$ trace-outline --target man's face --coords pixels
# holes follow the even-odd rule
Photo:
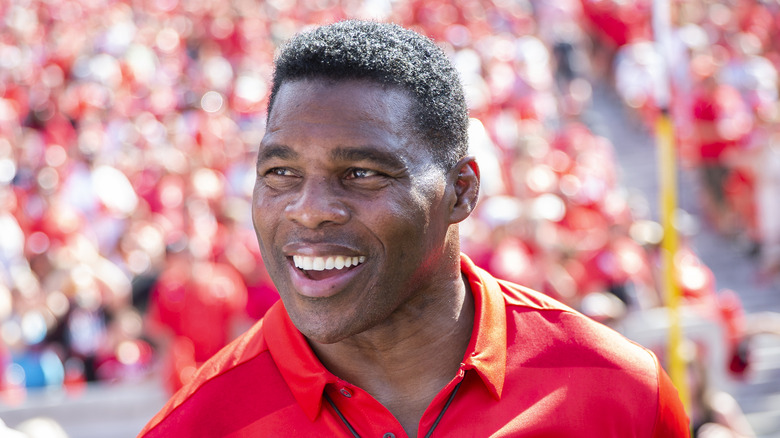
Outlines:
[[[332,343],[387,323],[395,318],[404,304],[423,298],[421,292],[433,286],[438,268],[442,265],[443,249],[450,222],[451,199],[446,172],[435,162],[426,146],[409,131],[407,121],[411,98],[403,91],[363,81],[302,80],[284,83],[279,89],[259,151],[253,207],[253,219],[264,261],[293,322],[309,338],[322,343]]]

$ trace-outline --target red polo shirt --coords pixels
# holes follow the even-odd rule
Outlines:
[[[419,435],[424,436],[438,418],[457,383],[462,383],[436,427],[433,436],[594,437],[643,437],[672,438],[689,436],[688,421],[675,390],[652,353],[615,332],[537,292],[494,278],[463,256],[460,267],[471,285],[475,301],[475,323],[471,341],[458,373],[435,398],[420,420]],[[316,357],[303,336],[294,326],[279,302],[255,326],[207,362],[188,385],[178,392],[138,435],[143,437],[350,436],[347,427],[323,396],[326,392],[356,432],[363,437],[403,437],[407,436],[393,415],[368,393],[328,372]]]

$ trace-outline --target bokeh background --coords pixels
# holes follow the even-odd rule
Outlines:
[[[308,26],[349,18],[389,20],[420,31],[440,44],[460,70],[471,112],[471,149],[480,161],[484,180],[478,210],[462,227],[464,252],[495,275],[541,290],[653,349],[665,361],[669,321],[659,246],[664,234],[659,218],[655,126],[663,108],[674,122],[680,192],[676,228],[681,237],[674,281],[683,293],[681,314],[686,337],[681,354],[687,364],[690,414],[701,436],[780,436],[780,111],[777,72],[780,67],[780,3],[776,0],[672,0],[666,45],[654,42],[651,0],[344,0],[3,0],[0,5],[0,418],[7,425],[0,437],[132,437],[199,364],[259,318],[278,297],[264,269],[251,224],[250,209],[255,150],[263,133],[273,58],[277,45]]]

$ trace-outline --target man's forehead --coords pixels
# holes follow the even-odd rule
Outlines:
[[[279,100],[287,101],[292,99],[298,104],[307,102],[316,103],[322,100],[323,96],[332,95],[338,96],[343,95],[360,95],[365,99],[373,99],[374,103],[391,103],[395,106],[403,105],[403,109],[408,110],[414,102],[414,97],[411,92],[398,85],[386,84],[375,80],[362,78],[344,78],[338,79],[320,76],[309,78],[301,78],[284,81],[280,86],[270,111],[272,117]]]
[[[410,98],[405,94],[393,89],[385,89],[370,81],[360,80],[352,80],[336,81],[315,79],[286,82],[282,85],[271,109],[266,128],[266,135],[282,130],[292,129],[296,125],[312,128],[327,127],[344,128],[345,132],[365,130],[368,135],[381,135],[381,131],[389,132],[400,137],[406,137],[410,131]]]

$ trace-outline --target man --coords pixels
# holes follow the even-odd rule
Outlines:
[[[259,323],[209,361],[142,431],[141,436],[382,436],[687,437],[687,419],[674,389],[652,354],[614,332],[540,294],[491,277],[459,252],[458,223],[468,217],[477,202],[479,171],[474,159],[467,155],[467,111],[460,82],[446,56],[430,40],[395,25],[350,21],[318,28],[291,39],[277,58],[266,133],[259,148],[253,214],[262,256],[282,298]]]

